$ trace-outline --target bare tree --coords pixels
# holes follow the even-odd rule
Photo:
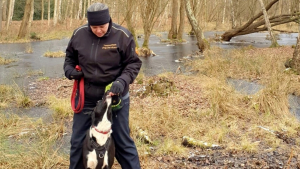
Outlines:
[[[233,4],[236,4],[232,2],[235,0],[230,0],[231,16],[230,14],[231,18],[231,25],[233,29],[236,28],[237,24],[236,23],[236,19],[235,15],[236,13],[236,9],[237,9],[235,5]]]
[[[300,18],[298,21],[298,36],[296,45],[293,55],[293,57],[290,62],[290,66],[299,74],[300,74]],[[300,3],[298,3],[298,6],[300,12]]]
[[[57,11],[58,9],[57,13],[58,17],[57,15],[58,21],[61,21],[62,20],[61,13],[62,0],[58,0],[58,7]]]
[[[205,48],[204,42],[203,41],[203,36],[202,38],[203,33],[202,30],[199,25],[192,10],[189,0],[185,0],[186,7],[186,11],[190,24],[191,24],[196,36],[198,44],[197,42],[197,44],[200,51],[201,52],[203,52]]]
[[[168,1],[159,2],[161,1],[159,0],[143,0],[139,3],[140,7],[139,5],[141,12],[141,16],[143,24],[144,36],[144,41],[142,46],[145,48],[149,48],[149,38],[153,28],[156,21],[164,10],[165,8],[168,3]]]
[[[227,5],[226,0],[224,0],[223,12],[222,19],[222,24],[224,24],[226,15],[226,3]]]
[[[41,5],[41,19],[43,22],[44,18],[44,0],[42,0]]]
[[[2,4],[3,6],[2,0],[0,0],[0,32],[2,32],[2,8],[3,10]]]
[[[7,0],[3,0],[2,14],[2,21],[6,21],[7,17]]]
[[[10,23],[12,20],[14,8],[14,4],[15,0],[10,0],[8,12],[6,23],[6,30],[8,30]]]
[[[136,42],[136,47],[139,48],[139,43],[138,45],[137,37],[135,31],[135,29],[132,23],[133,10],[134,4],[134,0],[127,0],[127,5],[126,7],[127,13],[125,17],[125,22],[126,20],[128,30],[130,31],[134,38],[135,44]]]
[[[56,26],[58,18],[58,14],[57,16],[58,12],[57,13],[58,5],[58,0],[54,0],[54,8],[53,21],[53,25]]]
[[[183,37],[182,39],[184,31],[185,19],[185,5],[184,0],[180,0],[180,20],[178,32],[178,37],[176,37],[180,40],[183,39]]]
[[[71,0],[71,4],[70,15],[70,22],[69,26],[71,27],[72,23],[73,14],[74,0]]]
[[[70,0],[66,0],[66,5],[67,3],[66,8],[64,15],[64,20],[68,20],[67,19],[69,16],[69,12],[70,12],[69,8],[70,4],[69,6],[70,2]]]
[[[88,0],[84,0],[83,11],[83,18],[82,16],[83,20],[86,16],[85,17],[86,13],[86,3],[87,5],[86,1]]]
[[[50,24],[50,18],[51,20],[50,11],[50,4],[51,0],[48,0],[48,27]]]
[[[32,23],[33,19],[34,11],[34,0],[33,1],[33,3],[31,3],[31,7],[30,12],[29,21],[28,28],[31,28]],[[29,32],[29,29],[28,30]]]
[[[237,28],[226,31],[222,36],[222,40],[226,41],[230,41],[231,38],[235,36],[248,34],[261,31],[266,31],[267,29],[267,27],[265,25],[265,20],[259,18],[263,16],[263,12],[261,10],[259,13],[255,15],[243,25]],[[296,13],[285,14],[274,16],[273,16],[269,18],[271,26],[272,27],[274,26],[283,24],[297,21],[300,17],[300,12],[294,12]],[[266,7],[266,11],[268,11],[273,5],[279,1],[280,0],[272,0]]]
[[[272,42],[271,47],[275,47],[279,46],[275,37],[274,37],[271,25],[269,21],[269,19],[268,15],[264,6],[264,4],[262,0],[259,0],[259,1],[261,5],[261,6],[264,16],[265,23],[267,28],[270,35],[271,40]]]
[[[29,25],[29,22],[32,11],[32,6],[34,2],[34,0],[26,0],[25,11],[24,9],[24,14],[20,29],[18,34],[18,38],[23,38],[27,35],[30,23]]]
[[[172,0],[172,15],[171,24],[171,28],[168,34],[168,39],[177,39],[177,25],[178,9],[178,0]]]
[[[76,19],[81,19],[82,17],[82,0],[79,0],[78,9],[78,11]]]

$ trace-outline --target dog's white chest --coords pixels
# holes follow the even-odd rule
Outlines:
[[[95,150],[94,150],[90,152],[89,152],[87,156],[88,161],[87,163],[87,167],[92,169],[96,169],[96,168],[98,164],[97,154]],[[101,168],[105,168],[103,167],[108,166],[108,154],[106,150],[105,153],[103,157],[100,157],[101,160],[103,160],[103,164]],[[98,155],[101,156],[101,154]]]

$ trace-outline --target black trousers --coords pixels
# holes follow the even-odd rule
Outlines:
[[[117,160],[123,169],[141,169],[137,150],[134,142],[130,136],[129,121],[129,114],[130,100],[129,96],[125,96],[122,102],[122,108],[118,110],[113,112],[112,136],[115,142],[115,147],[116,149],[115,156]],[[81,113],[75,113],[73,117],[73,123],[71,140],[70,161],[70,169],[84,169],[82,157],[82,145],[85,138],[85,134],[91,125],[91,118],[89,114],[88,114],[94,107],[85,106]]]

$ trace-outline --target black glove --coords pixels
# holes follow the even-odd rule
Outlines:
[[[79,80],[82,76],[83,78],[83,74],[82,71],[78,71],[74,68],[70,73],[69,77],[71,77],[68,79],[72,79]]]
[[[122,94],[124,89],[124,86],[122,82],[118,81],[114,81],[112,84],[110,91],[111,92],[114,94]]]

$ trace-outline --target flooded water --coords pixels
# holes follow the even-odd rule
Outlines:
[[[48,51],[65,51],[69,39],[63,39],[61,40],[56,40],[36,42],[26,43],[4,44],[0,44],[0,54],[2,57],[16,59],[17,61],[8,65],[0,65],[0,84],[7,84],[16,83],[22,86],[28,81],[28,77],[35,75],[43,76],[52,78],[55,77],[63,77],[63,66],[64,58],[51,58],[43,57],[43,54]],[[197,43],[196,38],[192,36],[185,35],[184,38],[187,42],[183,44],[179,44],[171,45],[163,43],[160,43],[160,39],[167,39],[167,33],[161,33],[159,36],[154,35],[150,36],[149,47],[158,55],[154,57],[142,58],[143,64],[142,71],[149,76],[168,71],[174,72],[181,64],[174,61],[198,50],[196,43]],[[212,43],[211,45],[220,47],[226,49],[239,48],[239,47],[251,45],[255,47],[267,47],[271,45],[270,41],[266,39],[267,33],[254,33],[252,34],[234,37],[230,42]],[[297,33],[290,34],[280,34],[278,42],[281,45],[286,45],[290,46],[296,44]],[[208,38],[215,37],[216,34],[221,35],[223,32],[205,32],[205,37]],[[33,52],[29,54],[25,53],[27,48],[31,48]],[[138,42],[141,47],[144,39],[140,38]]]

